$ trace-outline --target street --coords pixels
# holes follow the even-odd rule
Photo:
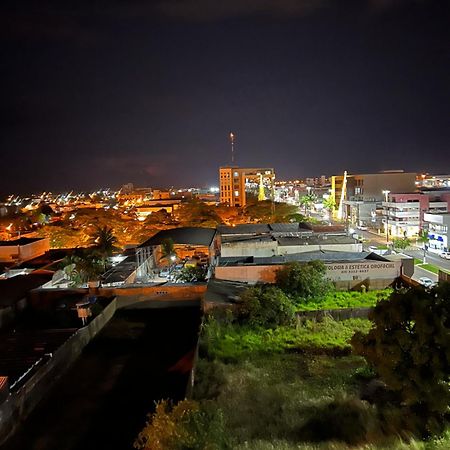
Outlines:
[[[365,248],[371,246],[386,245],[386,236],[369,231],[356,230],[355,232],[367,240],[364,244]],[[427,251],[426,256],[426,262],[445,270],[450,270],[450,260],[443,259],[438,254]],[[422,277],[428,277],[434,281],[438,281],[438,275],[422,268],[415,266],[415,269],[413,279],[417,280]],[[410,249],[400,251],[405,255],[422,260],[424,255],[423,249],[414,246]]]

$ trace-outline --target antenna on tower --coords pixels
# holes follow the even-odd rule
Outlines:
[[[234,143],[235,135],[231,132],[230,131],[229,137],[231,145],[231,162],[233,166],[234,164]]]

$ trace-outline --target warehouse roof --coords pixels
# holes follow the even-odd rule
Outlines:
[[[196,245],[209,247],[213,241],[216,231],[214,228],[190,227],[182,227],[180,228],[176,228],[160,231],[152,237],[140,245],[139,247],[143,247],[160,245],[164,240],[171,239],[176,244]]]

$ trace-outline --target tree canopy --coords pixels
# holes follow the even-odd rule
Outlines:
[[[297,302],[302,303],[306,302],[311,299],[322,297],[331,290],[332,286],[331,282],[325,277],[326,271],[325,265],[320,261],[309,261],[305,263],[293,262],[286,264],[276,273],[276,285],[280,288],[287,294],[295,298]]]
[[[291,323],[295,314],[295,307],[291,299],[280,289],[274,286],[266,286],[262,287],[256,286],[246,289],[241,296],[242,303],[239,306],[239,320],[252,326],[270,328]]]
[[[270,200],[266,200],[262,201],[258,201],[253,203],[249,203],[245,208],[244,213],[250,221],[264,223],[271,223],[297,221],[295,222],[301,221],[304,217],[299,214],[297,206],[281,202],[273,202]]]
[[[222,222],[214,207],[194,198],[194,199],[184,203],[176,210],[175,214],[180,226],[193,226],[214,227],[218,225]]]
[[[385,404],[378,403],[386,417],[386,425],[391,427],[393,422],[392,411],[397,411],[397,428],[406,429],[422,438],[442,432],[450,417],[450,294],[450,283],[444,283],[428,291],[420,287],[412,288],[404,292],[394,292],[388,300],[379,301],[370,317],[374,324],[367,336],[357,332],[351,341],[356,353],[363,356],[385,384],[390,395],[390,400]]]

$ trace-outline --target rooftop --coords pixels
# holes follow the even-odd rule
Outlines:
[[[164,240],[171,239],[176,244],[196,245],[209,247],[214,239],[217,230],[213,228],[189,227],[182,227],[180,228],[176,228],[160,231],[152,237],[140,245],[139,248],[158,245],[162,244]]]
[[[0,241],[0,246],[21,246],[25,245],[41,240],[45,239],[43,238],[33,238],[21,237],[21,238],[13,240],[5,241]]]
[[[0,308],[13,305],[18,301],[27,296],[27,293],[33,289],[41,286],[51,280],[52,274],[48,273],[44,273],[32,273],[28,275],[20,275],[0,281]]]
[[[386,259],[370,252],[348,252],[326,251],[322,250],[320,251],[306,252],[293,254],[265,257],[241,256],[243,257],[220,257],[219,266],[253,265],[263,265],[282,264],[295,261],[304,262],[315,260],[319,260],[325,262],[355,262],[369,260],[386,261]]]

